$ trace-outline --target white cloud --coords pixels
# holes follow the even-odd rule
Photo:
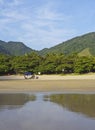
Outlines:
[[[42,19],[54,21],[61,21],[59,20],[64,21],[66,21],[70,19],[70,16],[67,16],[60,12],[59,14],[58,10],[56,10],[54,6],[55,6],[53,2],[52,4],[50,3],[47,4],[37,9],[36,10],[37,17],[40,19]]]
[[[67,16],[63,13],[61,11],[61,13],[57,11],[54,3],[49,2],[45,4],[35,8],[29,8],[26,6],[21,6],[24,5],[24,0],[14,0],[10,3],[6,2],[6,8],[2,10],[0,14],[1,18],[0,23],[0,29],[3,30],[3,34],[5,30],[5,35],[8,34],[7,38],[14,38],[9,40],[13,40],[16,39],[17,41],[19,40],[25,43],[32,48],[37,49],[41,49],[45,47],[49,47],[61,42],[70,36],[71,36],[76,33],[74,32],[76,31],[71,28],[67,28],[66,29],[65,24],[69,22],[72,17],[71,16]],[[16,6],[16,10],[15,8]]]
[[[65,40],[71,35],[71,37],[74,33],[75,35],[75,30],[73,29],[66,29],[64,25],[64,22],[68,22],[70,20],[71,16],[65,16],[64,14],[56,12],[53,7],[48,5],[40,7],[37,10],[36,8],[35,14],[36,14],[33,20],[31,20],[29,24],[29,22],[27,23],[25,23],[21,26],[23,26],[23,29],[27,30],[27,35],[22,36],[26,39],[31,39],[29,40],[30,42],[28,43],[32,44],[33,42],[33,47],[38,49],[38,48],[42,49],[44,47],[49,47],[54,45]],[[61,26],[60,28],[58,27]],[[60,24],[62,25],[59,25]]]

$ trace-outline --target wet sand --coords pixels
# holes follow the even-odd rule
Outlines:
[[[39,78],[37,79],[27,79],[27,80],[22,76],[0,76],[0,92],[61,92],[70,91],[70,92],[74,91],[78,91],[78,92],[80,91],[95,92],[95,75],[92,75],[88,76],[90,75],[84,76],[86,75],[80,76],[81,75],[77,76],[67,76],[51,75],[52,76],[42,75],[44,76],[39,76]]]

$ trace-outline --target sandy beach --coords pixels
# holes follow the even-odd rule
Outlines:
[[[90,75],[86,74],[88,75],[67,75],[63,76],[59,75],[43,75],[37,76],[40,78],[36,79],[24,79],[24,76],[17,75],[5,76],[0,76],[0,92],[61,92],[70,91],[70,92],[74,91],[78,91],[78,92],[80,91],[95,92],[95,74],[88,74]]]

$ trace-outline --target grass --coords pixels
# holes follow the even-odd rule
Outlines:
[[[89,50],[89,48],[87,48],[85,49],[78,54],[80,56],[92,56]]]

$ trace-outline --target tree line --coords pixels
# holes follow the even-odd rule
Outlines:
[[[76,73],[82,74],[84,73],[95,72],[95,57],[91,56],[89,57],[85,56],[81,56],[81,57],[76,54],[66,55],[62,54],[58,54],[52,53],[48,54],[45,56],[44,57],[37,54],[33,52],[34,53],[28,54],[26,54],[22,56],[12,56],[4,55],[0,54],[0,75],[11,74],[23,74],[25,72],[31,72],[37,74],[39,71],[42,74],[58,74],[65,73],[63,74]]]

